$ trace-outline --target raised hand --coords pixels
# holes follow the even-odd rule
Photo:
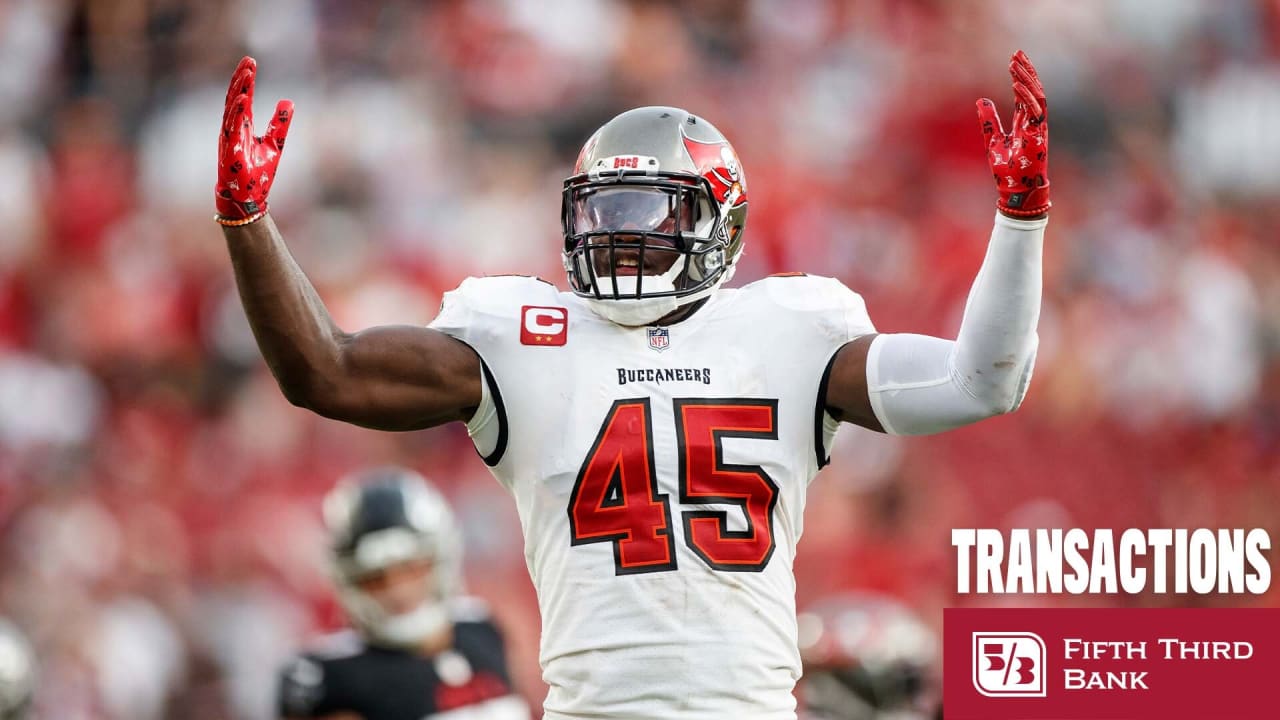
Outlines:
[[[1044,91],[1033,65],[1025,53],[1020,50],[1012,56],[1009,66],[1015,98],[1015,108],[1011,130],[1005,132],[993,101],[985,97],[977,101],[977,109],[987,147],[988,160],[999,191],[998,209],[1005,215],[1022,218],[1044,215],[1051,206],[1047,166],[1048,144],[1047,106]]]
[[[234,73],[227,93],[219,142],[217,183],[215,187],[216,220],[221,224],[231,226],[248,224],[262,217],[267,212],[267,196],[276,176],[276,171],[294,110],[292,100],[280,100],[264,134],[259,136],[254,135],[252,106],[257,68],[255,59],[247,56],[241,60]]]

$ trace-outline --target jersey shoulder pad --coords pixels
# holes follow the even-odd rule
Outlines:
[[[451,604],[451,616],[454,622],[456,631],[469,637],[481,639],[482,643],[495,646],[500,648],[504,641],[503,635],[492,616],[488,604],[477,598],[466,597],[457,599]]]
[[[278,699],[280,714],[286,717],[310,717],[323,714],[324,707],[329,703],[331,681],[330,674],[344,665],[340,661],[362,655],[368,646],[355,630],[344,630],[324,636],[310,644],[307,649],[284,665],[279,674]]]
[[[439,313],[429,326],[456,336],[463,336],[494,320],[514,324],[523,306],[562,306],[566,304],[559,289],[547,281],[532,276],[512,275],[496,275],[480,277],[468,277],[455,289],[445,293]]]
[[[315,658],[306,654],[296,656],[281,669],[279,676],[278,701],[281,717],[310,717],[315,716],[326,695],[325,684],[326,679],[324,664]]]
[[[445,294],[444,305],[452,302],[463,303],[474,312],[485,313],[504,313],[514,305],[560,303],[560,291],[551,283],[532,276],[508,275],[468,277],[455,289]]]
[[[742,299],[760,302],[794,316],[811,316],[815,321],[831,324],[833,331],[850,339],[862,335],[875,332],[862,297],[847,287],[838,279],[802,273],[784,273],[769,276],[741,288]]]
[[[309,644],[306,650],[306,655],[319,660],[338,660],[360,654],[366,650],[367,646],[364,640],[358,632],[352,629],[345,629],[322,636]]]

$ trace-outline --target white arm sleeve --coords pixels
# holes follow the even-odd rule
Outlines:
[[[884,334],[877,336],[870,347],[867,362],[868,389],[873,410],[886,433],[908,435],[936,433],[1017,409],[1024,397],[1031,376],[1038,340],[1036,329],[1040,310],[1043,237],[1047,219],[1017,220],[998,213],[985,259],[968,297],[959,334],[955,341],[914,334]]]

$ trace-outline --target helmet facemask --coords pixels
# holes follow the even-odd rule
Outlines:
[[[706,296],[728,277],[730,268],[726,266],[727,240],[724,236],[721,209],[712,201],[706,180],[665,174],[620,172],[606,177],[577,176],[566,181],[563,201],[564,263],[573,292],[586,298],[601,315],[623,325],[641,325],[654,322],[683,305]]]

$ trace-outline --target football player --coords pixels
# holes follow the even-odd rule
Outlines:
[[[321,646],[294,659],[281,673],[279,702],[283,718],[328,718],[332,720],[427,720],[457,716],[481,720],[528,720],[528,706],[512,691],[502,637],[477,601],[456,598],[461,572],[461,539],[446,501],[423,477],[407,469],[388,467],[366,471],[340,482],[325,500],[324,516],[331,540],[331,561],[340,601],[355,629],[327,638]]]
[[[382,430],[407,430],[464,422],[479,454],[516,503],[542,617],[540,659],[548,688],[546,718],[794,718],[793,686],[800,674],[792,567],[808,483],[829,458],[828,448],[840,421],[898,435],[940,432],[1015,410],[1026,392],[1037,344],[1043,235],[1050,206],[1045,95],[1030,61],[1020,51],[1009,62],[1016,108],[1006,132],[990,99],[978,100],[978,114],[998,192],[994,228],[956,339],[876,332],[861,297],[834,279],[794,273],[727,289],[746,241],[747,175],[730,143],[707,119],[673,107],[644,107],[616,116],[588,138],[562,191],[562,251],[570,292],[533,277],[472,277],[448,294],[431,326],[383,326],[351,333],[336,326],[268,214],[268,199],[294,109],[281,100],[261,137],[254,134],[251,110],[257,67],[250,57],[238,65],[226,100],[215,197],[243,305],[265,359],[289,401],[327,417]]]

